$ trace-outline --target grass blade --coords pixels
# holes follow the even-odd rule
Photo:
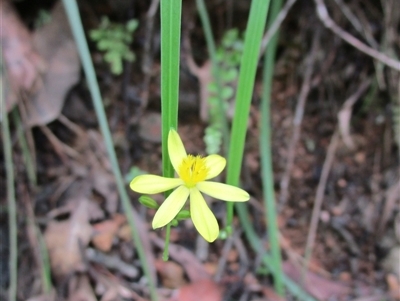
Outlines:
[[[243,156],[247,124],[255,78],[262,36],[265,26],[270,0],[252,0],[249,18],[246,30],[243,53],[240,69],[236,99],[236,104],[231,133],[231,139],[227,165],[227,183],[231,185],[238,186]],[[231,227],[233,216],[233,203],[229,202],[227,205],[227,227]]]
[[[260,150],[262,179],[264,207],[266,223],[268,227],[269,239],[269,243],[271,250],[272,263],[274,266],[274,283],[276,291],[282,296],[284,295],[283,277],[281,259],[281,252],[279,242],[279,230],[277,224],[277,212],[275,202],[275,197],[273,179],[271,132],[271,114],[270,109],[272,85],[275,61],[275,56],[278,39],[277,32],[272,38],[266,50],[264,61],[263,74],[263,91],[261,104],[260,133]],[[272,2],[270,17],[268,21],[268,28],[274,22],[282,6],[282,0],[277,0]]]
[[[179,74],[180,52],[181,6],[181,0],[161,0],[160,4],[161,24],[161,95],[162,117],[162,151],[163,173],[164,177],[174,177],[174,170],[169,159],[167,144],[168,134],[171,127],[177,129],[179,94]]]
[[[125,186],[114,148],[111,134],[104,109],[99,87],[84,32],[76,0],[63,0],[63,2],[75,40],[77,44],[78,50],[86,77],[96,113],[102,134],[104,138],[109,158],[111,163],[114,176],[116,180],[117,188],[122,202],[122,206],[125,213],[132,232],[132,236],[144,273],[147,278],[150,293],[152,300],[158,300],[154,280],[151,276],[150,269],[142,244],[137,227],[135,225],[132,206],[129,199]]]

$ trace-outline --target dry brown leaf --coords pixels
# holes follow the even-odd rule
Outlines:
[[[106,208],[109,213],[115,213],[118,207],[118,193],[116,188],[115,179],[112,173],[108,172],[104,167],[99,164],[93,164],[92,167],[91,175],[93,179],[93,189],[99,193],[106,201]]]
[[[262,289],[263,293],[263,294],[267,299],[265,300],[272,301],[284,301],[285,299],[277,294],[272,288],[266,287]]]
[[[1,22],[0,41],[2,52],[2,58],[7,70],[7,75],[9,78],[9,86],[1,86],[6,87],[5,94],[6,108],[7,112],[12,109],[17,100],[14,94],[22,90],[30,91],[39,77],[39,73],[43,67],[43,62],[39,55],[35,52],[32,43],[31,35],[28,29],[20,19],[11,1],[0,1],[0,18]]]
[[[344,296],[350,293],[350,288],[344,284],[323,277],[315,273],[309,271],[306,273],[305,290],[319,300],[323,301],[332,298],[339,298]],[[283,269],[286,275],[298,283],[302,283],[301,282],[302,271],[300,270],[289,261],[286,261],[283,265]]]
[[[92,232],[92,228],[88,221],[88,200],[83,198],[82,198],[68,220],[59,222],[53,220],[49,223],[45,233],[45,239],[49,254],[53,274],[58,278],[61,278],[68,275],[72,272],[83,269],[84,265],[82,261],[81,247],[85,247],[89,243]]]
[[[178,264],[174,262],[170,261],[156,260],[155,263],[156,268],[159,273],[160,274],[163,286],[167,288],[174,289],[178,288],[186,284],[186,280],[184,278],[184,271],[182,267]]]
[[[176,295],[172,297],[169,301],[221,301],[223,298],[223,287],[219,284],[218,284],[211,280],[204,279],[184,286],[180,288]]]
[[[42,79],[42,87],[37,91],[33,97],[26,102],[27,123],[29,126],[44,125],[56,119],[61,112],[67,93],[74,84],[76,84],[80,77],[80,64],[79,57],[75,43],[70,30],[69,23],[67,19],[61,1],[55,5],[52,14],[52,20],[48,23],[36,31],[33,38],[33,43],[39,54],[47,62],[47,67]]]
[[[107,252],[111,250],[112,245],[114,237],[116,236],[121,226],[126,220],[124,216],[120,214],[115,214],[113,219],[94,224],[93,227],[95,232],[93,236],[92,241],[93,245],[98,249],[104,252]]]
[[[210,275],[207,271],[204,266],[196,257],[193,253],[183,247],[176,244],[169,244],[169,252],[170,258],[174,260],[180,264],[184,269],[190,281],[195,282],[206,279],[210,279]],[[164,247],[164,241],[158,237],[153,233],[151,233],[151,241],[159,247],[162,248]]]
[[[69,289],[74,290],[69,293],[69,296],[68,301],[97,301],[97,299],[94,294],[93,289],[91,286],[87,275],[82,275],[76,277],[73,282],[76,285],[71,285],[71,287],[74,287]]]

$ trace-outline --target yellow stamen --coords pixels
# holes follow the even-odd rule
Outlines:
[[[185,158],[184,158],[179,168],[179,172],[180,178],[184,181],[186,186],[190,188],[194,187],[198,182],[204,181],[208,173],[208,169],[205,163],[205,158],[198,156],[189,155]]]

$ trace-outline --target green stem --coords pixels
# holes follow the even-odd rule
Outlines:
[[[162,151],[163,173],[164,177],[174,177],[174,170],[170,161],[168,151],[168,135],[171,128],[177,129],[179,94],[179,74],[180,52],[180,38],[181,16],[181,0],[161,0],[160,5],[161,29],[161,98],[162,120]]]
[[[169,257],[169,249],[170,235],[171,223],[168,223],[166,228],[165,241],[163,255],[163,259],[164,261],[168,261]]]
[[[34,162],[35,162],[29,149],[22,124],[21,118],[17,109],[15,107],[11,114],[14,122],[17,128],[17,134],[23,155],[23,160],[26,167],[26,169],[29,181],[31,185],[35,186],[37,182],[36,173],[36,167]]]
[[[257,253],[260,257],[267,268],[271,270],[274,275],[277,274],[276,267],[273,263],[273,258],[265,251],[262,243],[258,235],[257,235],[252,227],[252,223],[249,219],[249,213],[245,204],[243,203],[235,203],[236,208],[242,225],[246,236],[253,251]],[[316,301],[315,299],[302,290],[303,289],[299,286],[292,280],[284,274],[282,276],[282,280],[284,284],[290,293],[300,300],[307,301]]]
[[[265,56],[263,72],[263,90],[261,106],[260,131],[260,148],[261,166],[263,190],[263,195],[265,211],[265,217],[268,228],[269,238],[269,242],[271,250],[272,262],[274,266],[274,282],[275,288],[279,295],[283,296],[284,292],[283,277],[281,259],[281,252],[279,242],[279,230],[277,224],[277,212],[275,202],[275,195],[273,181],[273,177],[271,133],[271,114],[270,109],[272,85],[275,61],[275,56],[278,39],[277,32],[272,38],[265,52]],[[272,25],[280,11],[282,4],[282,0],[277,0],[272,2],[270,19],[268,21],[268,28]]]
[[[238,186],[243,156],[245,139],[247,128],[247,124],[255,78],[261,41],[266,21],[270,0],[253,0],[251,4],[250,12],[247,26],[245,36],[243,53],[241,61],[236,98],[236,103],[235,112],[232,125],[231,138],[227,167],[227,183],[231,185]],[[228,201],[227,208],[227,225],[231,226],[233,218],[233,203]]]
[[[108,154],[112,167],[113,173],[115,177],[118,191],[121,198],[123,209],[125,213],[132,232],[132,237],[138,253],[144,273],[148,280],[150,293],[152,301],[158,300],[154,279],[152,278],[148,262],[142,244],[137,227],[136,228],[133,213],[133,209],[126,190],[114,148],[111,134],[107,120],[94,68],[85,36],[76,0],[63,0],[64,5],[77,46],[92,98],[96,114],[98,118],[101,131],[104,138]]]

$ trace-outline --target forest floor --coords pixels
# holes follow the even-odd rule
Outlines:
[[[317,300],[400,300],[400,196],[398,134],[395,123],[400,96],[400,74],[350,45],[324,26],[316,14],[315,2],[298,0],[289,10],[280,28],[271,104],[273,169],[284,273]],[[42,301],[65,300],[149,300],[149,291],[118,194],[103,139],[67,20],[60,4],[43,0],[14,2],[11,7],[19,17],[1,25],[17,36],[30,36],[24,42],[28,54],[24,75],[8,75],[21,94],[7,88],[6,105],[7,111],[17,104],[28,139],[28,149],[34,159],[37,186],[29,183],[29,171],[18,136],[18,121],[11,117],[18,215],[18,300]],[[92,41],[90,45],[119,162],[127,183],[138,173],[161,174],[159,14],[151,14],[150,1],[86,1],[79,1],[86,31],[97,27],[103,14],[122,24],[134,16],[139,22],[131,47],[136,57],[133,63],[124,63],[124,72],[118,76],[113,75]],[[139,195],[128,191],[138,217],[137,222],[161,301],[297,300],[289,291],[284,299],[274,292],[273,279],[259,257],[252,249],[237,219],[232,237],[208,244],[200,237],[190,221],[182,222],[171,230],[170,261],[162,261],[165,230],[150,229],[154,210],[145,209],[137,200]],[[203,32],[194,1],[183,1],[179,126],[178,131],[189,154],[204,154],[206,146],[203,139],[207,122],[200,112],[206,100],[201,92],[212,79]],[[361,42],[387,53],[400,53],[400,7],[396,0],[381,2],[352,0],[348,1],[325,1],[333,20]],[[258,72],[249,118],[241,181],[242,187],[252,195],[248,206],[254,228],[269,249],[264,214],[259,143],[261,76]],[[236,27],[242,33],[246,24],[249,6],[248,1],[207,1],[217,42],[227,29]],[[6,290],[9,280],[8,230],[7,213],[6,209],[0,211],[0,278],[0,300],[7,300]],[[52,277],[52,292],[44,295],[40,261],[43,242],[47,245]],[[226,209],[221,202],[214,202],[211,207],[222,225]],[[7,208],[6,181],[0,181],[0,206]],[[39,12],[52,11],[51,22],[37,26]],[[312,248],[307,272],[302,275],[307,242]],[[1,178],[6,179],[4,158],[0,160]],[[350,9],[351,15],[345,18],[343,7]],[[363,31],[357,31],[353,25],[358,22]],[[39,240],[36,229],[40,230],[43,241]],[[39,85],[34,77],[41,72]]]

